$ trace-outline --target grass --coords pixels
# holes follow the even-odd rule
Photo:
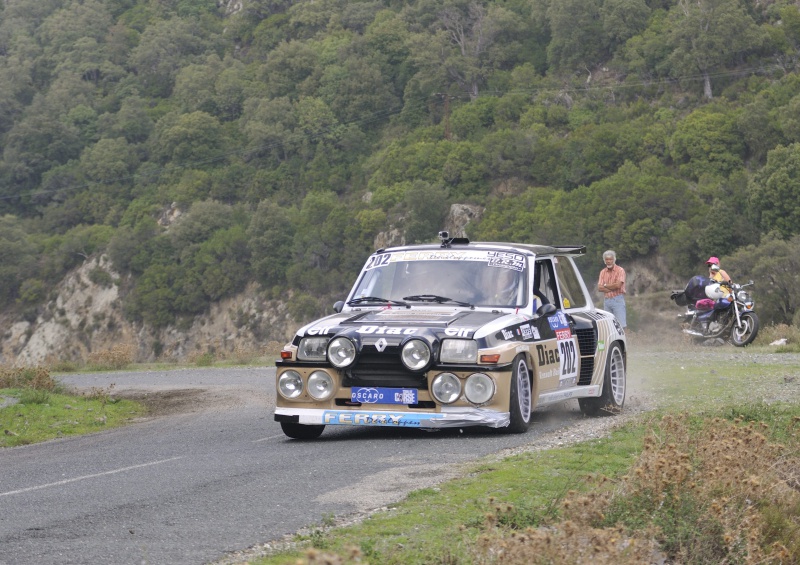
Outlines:
[[[281,544],[274,544],[269,554],[249,559],[250,565],[340,564],[455,565],[612,563],[619,565],[659,562],[690,564],[747,563],[800,563],[800,423],[800,361],[797,356],[782,355],[768,342],[741,349],[730,347],[709,348],[681,343],[646,342],[646,336],[636,336],[629,364],[629,402],[640,396],[657,400],[657,409],[642,415],[603,438],[556,449],[523,453],[500,461],[485,460],[469,467],[460,478],[411,493],[405,500],[350,526],[332,527],[324,522]]]
[[[6,404],[5,408],[0,408],[0,447],[10,447],[29,444],[72,435],[80,435],[122,425],[147,412],[143,406],[131,401],[114,399],[110,389],[93,389],[83,396],[68,395],[51,376],[47,368],[34,367],[30,368],[0,368],[0,405]]]
[[[236,347],[229,351],[212,348],[202,349],[187,355],[185,360],[180,361],[161,358],[153,362],[136,363],[136,347],[129,344],[122,344],[90,353],[85,360],[52,360],[48,366],[53,373],[102,372],[124,370],[166,370],[196,366],[201,367],[271,366],[280,356],[282,344],[272,341],[259,348],[250,348]]]

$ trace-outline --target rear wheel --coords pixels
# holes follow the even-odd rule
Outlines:
[[[533,405],[533,400],[530,373],[525,357],[519,354],[514,360],[511,378],[510,405],[510,424],[505,430],[510,433],[524,433],[530,428],[531,417]]]
[[[596,398],[579,398],[579,405],[582,412],[589,416],[602,416],[616,414],[621,411],[625,400],[626,384],[626,374],[625,359],[621,348],[618,343],[614,343],[608,353],[601,396]]]
[[[326,425],[306,425],[294,423],[289,423],[283,422],[280,424],[285,435],[293,439],[316,439],[321,435]]]
[[[730,339],[734,346],[743,347],[751,343],[755,338],[759,329],[759,321],[755,312],[746,312],[740,315],[741,327],[733,326]]]

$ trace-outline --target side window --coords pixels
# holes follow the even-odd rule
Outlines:
[[[566,309],[573,308],[581,308],[587,306],[587,300],[580,282],[579,275],[576,271],[572,262],[566,257],[554,257],[556,273],[562,294],[562,307]]]
[[[535,261],[534,280],[534,293],[542,304],[551,304],[560,309],[561,305],[558,296],[556,281],[552,263],[550,259],[539,259]]]

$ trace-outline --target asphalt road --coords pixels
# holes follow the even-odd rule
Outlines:
[[[113,384],[114,395],[143,397],[153,404],[156,415],[125,427],[89,435],[0,450],[0,564],[204,564],[219,560],[233,552],[267,542],[334,517],[353,516],[402,499],[409,491],[432,485],[457,473],[459,464],[535,441],[537,437],[566,435],[583,420],[574,402],[536,414],[534,426],[526,435],[505,435],[492,430],[470,428],[428,432],[379,428],[328,427],[317,441],[288,440],[272,417],[274,403],[274,367],[225,369],[218,368],[63,376],[60,381],[79,388],[106,388]]]

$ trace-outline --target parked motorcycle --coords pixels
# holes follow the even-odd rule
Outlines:
[[[734,346],[743,347],[754,341],[759,329],[759,319],[754,310],[754,302],[749,292],[745,288],[754,285],[752,280],[746,284],[720,283],[701,275],[692,278],[683,290],[672,290],[671,299],[679,306],[687,306],[686,311],[678,316],[683,326],[683,332],[696,338],[708,339],[719,338],[731,342]]]

